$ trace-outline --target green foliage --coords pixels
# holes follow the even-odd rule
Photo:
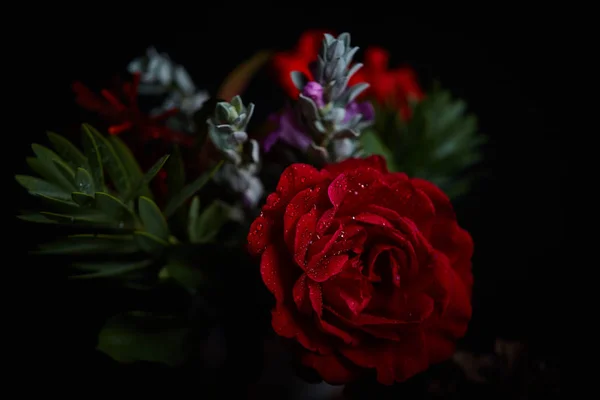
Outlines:
[[[467,169],[481,160],[481,146],[485,141],[485,136],[478,133],[476,116],[466,113],[466,103],[459,99],[453,99],[448,91],[436,89],[414,106],[411,120],[404,122],[396,110],[379,106],[376,111],[376,123],[361,136],[361,144],[364,155],[381,154],[388,160],[388,168],[393,171],[402,171],[410,176],[423,178],[431,181],[439,186],[451,197],[457,197],[467,192],[475,177]]]
[[[188,200],[199,192],[211,179],[222,163],[186,185],[184,168],[180,153],[176,148],[172,158],[165,154],[144,174],[128,147],[116,136],[106,137],[87,124],[82,125],[82,151],[63,136],[48,132],[48,137],[53,149],[37,144],[31,145],[35,156],[26,159],[34,175],[17,175],[16,180],[33,196],[39,200],[39,207],[34,211],[19,216],[23,221],[68,226],[75,232],[62,238],[42,244],[36,253],[42,255],[59,255],[71,257],[71,266],[78,272],[70,278],[79,280],[98,279],[109,279],[130,288],[152,288],[162,284],[175,283],[185,291],[193,294],[200,286],[208,284],[200,265],[190,259],[196,245],[211,242],[229,217],[229,207],[217,201],[200,211],[200,201],[197,195],[188,210]],[[119,361],[159,361],[174,366],[183,360],[183,342],[187,335],[180,325],[172,325],[173,319],[128,313],[112,318],[100,333],[98,349]],[[164,211],[157,205],[150,189],[151,181],[165,165],[168,172],[168,194]],[[185,227],[182,231],[188,244],[180,242],[174,235],[178,214],[182,216]]]

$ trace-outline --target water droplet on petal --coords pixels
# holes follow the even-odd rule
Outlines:
[[[258,223],[256,227],[256,230],[259,231],[263,229],[263,225],[262,223]]]

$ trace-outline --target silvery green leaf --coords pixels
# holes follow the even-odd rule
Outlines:
[[[248,136],[246,132],[240,131],[234,131],[232,135],[236,143],[240,144],[245,142],[248,138]]]
[[[342,41],[344,44],[346,48],[350,48],[350,40],[351,38],[349,33],[345,32],[341,34],[340,34],[337,39],[338,41]]]
[[[361,135],[357,131],[350,129],[346,128],[339,131],[334,134],[333,138],[336,139],[350,139],[357,138]]]
[[[191,78],[185,68],[181,66],[176,66],[172,72],[175,85],[187,96],[190,96],[194,94],[196,90],[196,88]]]
[[[356,53],[359,49],[359,47],[352,47],[344,56],[344,61],[346,62],[346,66],[347,65],[351,64],[353,58]]]
[[[246,117],[246,114],[242,112],[239,116],[232,121],[232,125],[236,126],[240,126]]]
[[[225,158],[230,162],[235,165],[240,165],[242,161],[241,156],[235,150],[231,149],[222,149]]]
[[[324,43],[325,47],[329,45],[333,42],[335,41],[335,37],[328,33],[325,33],[324,36]]]
[[[345,109],[340,107],[336,107],[336,108],[331,109],[329,113],[323,117],[324,120],[333,122],[334,123],[339,123],[344,120],[346,114],[346,110]]]
[[[315,121],[314,121],[313,125],[316,131],[317,131],[322,134],[325,134],[327,131],[326,127],[324,125],[321,121],[317,120]]]
[[[180,111],[190,117],[196,112],[201,109],[204,103],[209,99],[209,94],[205,91],[200,91],[190,96],[182,98],[180,107],[178,107]]]
[[[367,83],[360,83],[348,88],[346,96],[346,102],[349,103],[353,102],[357,97],[370,87],[371,86]]]
[[[160,58],[157,63],[155,72],[157,80],[164,86],[169,86],[173,81],[173,67],[169,61],[163,58]]]
[[[313,100],[301,94],[300,93],[298,101],[302,111],[302,115],[310,121],[318,120],[319,116],[319,112],[317,107]]]
[[[348,82],[352,76],[359,70],[363,67],[363,64],[361,63],[355,63],[357,64],[353,65],[347,73],[346,78]],[[346,60],[346,61],[349,66],[350,62],[350,61]]]
[[[297,89],[301,91],[303,90],[307,82],[307,80],[306,76],[302,73],[298,71],[292,71],[290,74],[292,81]]]
[[[252,138],[249,142],[250,151],[249,152],[252,163],[258,163],[260,160],[260,152],[259,145],[257,141],[253,139]]]
[[[145,67],[147,63],[141,58],[136,58],[128,64],[127,69],[127,71],[133,74],[134,73],[141,72]]]
[[[336,161],[341,161],[347,158],[352,156],[352,155],[356,150],[356,141],[349,138],[334,140],[332,143],[333,151]]]
[[[226,134],[232,134],[235,130],[233,126],[231,125],[226,124],[222,124],[220,125],[216,125],[216,129],[219,133]]]
[[[244,130],[247,126],[254,112],[255,106],[253,103],[249,103],[246,109],[246,117],[243,125]]]
[[[373,120],[365,120],[361,121],[357,124],[356,125],[354,129],[360,132],[369,127],[373,125],[375,121]]]
[[[243,193],[244,197],[251,207],[255,207],[261,199],[264,192],[264,187],[260,179],[255,176],[248,176],[248,185],[247,189]]]
[[[327,51],[327,58],[331,60],[339,58],[343,56],[345,51],[345,47],[343,42],[337,40],[330,46],[329,47]]]
[[[346,124],[346,126],[347,128],[355,130],[355,128],[360,121],[361,121],[363,117],[362,114],[357,114],[353,116],[352,117]]]
[[[317,60],[316,67],[316,72],[315,76],[318,82],[322,83],[324,79],[324,74],[326,63],[324,59],[319,55]]]
[[[329,153],[326,148],[316,145],[313,141],[307,150],[309,157],[313,157],[314,158],[321,162],[327,162],[329,159]]]
[[[235,108],[238,113],[242,113],[244,110],[244,106],[241,98],[238,94],[231,99],[230,104]]]

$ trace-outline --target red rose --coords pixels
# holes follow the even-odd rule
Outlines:
[[[371,96],[377,100],[380,104],[391,102],[392,107],[400,110],[402,117],[406,120],[410,118],[411,112],[409,105],[409,101],[413,99],[419,101],[424,95],[418,83],[414,72],[411,68],[405,67],[388,70],[389,54],[386,50],[376,47],[366,48],[364,66],[361,70],[365,81],[370,83],[370,87],[367,95]]]
[[[327,166],[320,171],[306,164],[293,164],[282,173],[276,192],[269,195],[260,215],[252,224],[248,238],[250,252],[261,256],[261,272],[264,283],[277,300],[272,315],[272,325],[277,334],[301,343],[301,363],[316,370],[329,383],[346,383],[365,370],[375,369],[380,382],[386,384],[404,380],[451,356],[457,339],[464,335],[471,316],[471,260],[473,245],[470,235],[458,226],[449,198],[432,184],[419,179],[410,179],[403,173],[388,173],[384,158],[373,156],[366,159],[351,159]]]

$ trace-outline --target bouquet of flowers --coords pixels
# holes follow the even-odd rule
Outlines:
[[[232,71],[216,94],[198,90],[185,68],[153,48],[127,65],[127,78],[98,94],[79,82],[72,84],[77,103],[90,114],[79,135],[48,133],[48,144],[32,144],[33,156],[26,159],[31,171],[15,178],[37,200],[36,207],[19,216],[30,223],[63,225],[68,232],[58,240],[42,242],[37,257],[67,259],[70,279],[100,281],[108,293],[127,292],[130,300],[100,330],[96,348],[120,363],[150,362],[171,365],[210,365],[206,342],[217,327],[224,329],[225,348],[231,349],[244,340],[262,341],[273,336],[282,344],[299,372],[307,372],[331,384],[344,384],[369,375],[385,385],[404,381],[453,356],[456,341],[465,334],[471,315],[473,241],[456,219],[451,200],[467,192],[474,177],[469,167],[480,159],[483,136],[478,133],[475,116],[466,113],[466,104],[438,86],[424,91],[410,67],[390,68],[385,49],[367,47],[358,63],[358,50],[348,33],[309,31],[302,35],[295,49],[280,52],[262,51]],[[273,84],[289,98],[274,110],[261,110],[262,120],[252,116],[262,105],[246,101],[246,89],[259,71],[266,71]],[[228,365],[226,355],[214,368]]]

